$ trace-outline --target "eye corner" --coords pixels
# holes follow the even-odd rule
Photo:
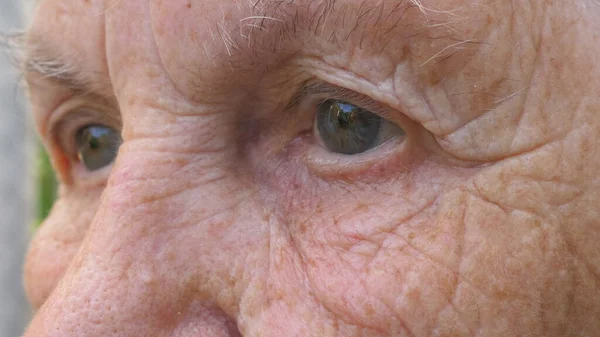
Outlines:
[[[72,176],[70,173],[73,168],[73,162],[69,155],[63,151],[62,147],[58,144],[54,143],[50,143],[45,145],[41,151],[45,151],[46,154],[42,154],[42,157],[47,155],[52,171],[56,178],[56,180],[62,184],[69,185],[73,182]]]

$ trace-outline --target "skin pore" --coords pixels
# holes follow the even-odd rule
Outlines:
[[[61,186],[59,199],[32,243],[26,265],[26,288],[31,301],[38,310],[25,336],[262,336],[594,336],[600,329],[600,155],[594,150],[600,147],[599,51],[600,6],[596,1],[338,0],[41,0],[31,28],[22,39],[23,63],[37,128],[52,158]],[[334,100],[355,105],[402,129],[389,128],[390,139],[360,154],[339,154],[329,150],[323,129],[315,126],[322,103]],[[122,139],[115,161],[98,170],[88,170],[77,153],[76,134],[90,124],[116,130]]]

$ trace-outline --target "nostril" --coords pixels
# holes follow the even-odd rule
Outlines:
[[[228,336],[233,337],[242,337],[241,333],[238,328],[236,323],[232,321],[232,323],[228,329]]]
[[[219,309],[214,307],[207,307],[200,304],[195,304],[187,308],[186,312],[176,312],[178,324],[173,332],[172,336],[177,337],[195,337],[199,336],[208,337],[242,337],[235,320]]]

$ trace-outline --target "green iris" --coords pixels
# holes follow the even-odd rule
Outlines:
[[[404,134],[404,131],[396,125],[369,111],[353,104],[338,100],[329,99],[320,104],[318,108],[316,120],[316,125],[320,137],[327,148],[332,152],[348,155],[352,155],[362,153],[372,149],[384,143],[390,139]]]
[[[98,125],[91,125],[83,128],[78,131],[76,135],[77,154],[80,161],[85,166],[88,171],[95,171],[110,165],[114,160],[117,154],[119,147],[122,142],[120,135],[115,129],[106,126]]]

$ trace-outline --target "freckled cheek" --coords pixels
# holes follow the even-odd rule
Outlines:
[[[368,204],[377,203],[381,206],[390,202],[389,196],[400,196],[400,204],[412,203],[410,199],[412,194],[416,198],[415,203],[424,198],[417,189],[417,185],[430,185],[434,184],[429,175],[434,174],[440,177],[439,172],[432,172],[430,168],[436,164],[426,163],[428,151],[412,141],[406,144],[395,142],[383,145],[384,149],[376,149],[366,156],[341,156],[329,153],[311,140],[306,140],[299,137],[282,151],[268,158],[258,155],[259,160],[253,159],[254,171],[259,172],[260,184],[268,190],[268,197],[272,198],[279,211],[302,221],[302,215],[315,214],[331,216],[351,212],[355,214],[369,213]],[[429,188],[430,193],[436,191]]]
[[[424,210],[431,211],[434,201],[443,194],[468,180],[471,171],[451,168],[423,146],[408,146],[408,151],[401,151],[383,157],[374,165],[359,174],[352,174],[352,167],[361,167],[348,161],[345,166],[337,170],[330,169],[329,172],[339,172],[324,176],[306,164],[303,156],[289,152],[272,161],[263,161],[262,165],[267,173],[261,176],[264,198],[270,201],[268,205],[274,205],[274,211],[298,240],[323,247],[328,246],[340,249],[349,249],[359,243],[381,238],[382,234],[401,229],[405,235],[422,235],[422,232],[437,229],[436,221],[426,221],[415,226],[406,222],[419,214],[423,216]],[[337,173],[344,171],[343,176]]]

